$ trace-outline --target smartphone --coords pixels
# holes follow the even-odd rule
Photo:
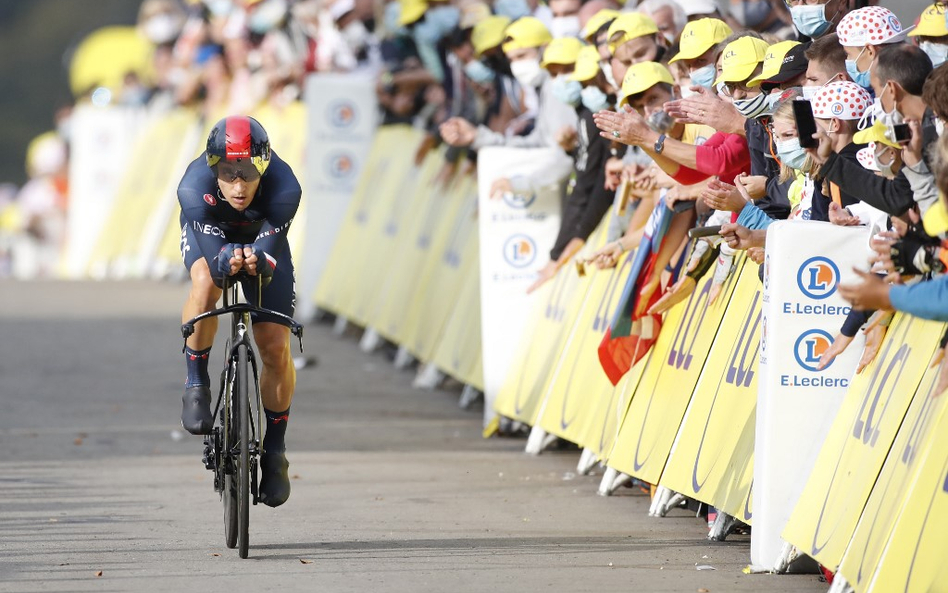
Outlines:
[[[812,111],[812,107],[810,102],[805,100],[793,100],[792,105],[793,113],[796,124],[800,146],[804,148],[816,148],[819,144],[818,140],[812,137],[817,131],[814,117]]]
[[[904,124],[898,124],[893,126],[894,141],[901,145],[907,144],[911,141],[912,135],[911,130],[907,124],[903,123]]]
[[[719,235],[722,225],[715,225],[713,226],[708,226],[692,228],[687,232],[690,239],[705,237],[709,237]]]

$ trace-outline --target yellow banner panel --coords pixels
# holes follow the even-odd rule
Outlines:
[[[839,564],[866,503],[867,499],[910,403],[942,334],[943,325],[897,313],[890,326],[879,354],[862,373],[853,378],[842,405],[824,442],[815,466],[783,533],[783,538],[825,566],[835,569]]]
[[[433,363],[440,369],[458,381],[483,391],[484,385],[482,367],[481,311],[480,294],[480,277],[477,266],[477,261],[472,258],[454,308],[435,349]]]
[[[710,350],[743,265],[743,259],[736,259],[736,268],[726,281],[716,301],[708,304],[714,274],[706,274],[688,300],[678,304],[667,313],[653,351],[632,399],[610,457],[610,467],[653,484],[658,483],[682,419]]]
[[[941,413],[936,419],[934,428],[920,444],[919,451],[921,458],[916,469],[904,485],[907,491],[901,510],[886,544],[880,561],[866,591],[873,593],[903,592],[910,593],[943,593],[948,591],[948,583],[944,580],[946,552],[948,548],[948,459],[948,409],[942,406]]]
[[[873,488],[839,567],[839,571],[858,593],[863,593],[867,588],[874,569],[878,564],[885,544],[891,534],[905,499],[912,476],[916,473],[922,456],[920,452],[923,444],[931,438],[937,420],[948,406],[948,397],[940,396],[934,392],[940,373],[940,365],[930,366],[922,379]]]
[[[338,236],[316,290],[315,299],[319,306],[352,319],[357,298],[367,290],[372,291],[376,289],[376,278],[368,278],[364,266],[378,255],[375,245],[376,223],[397,201],[397,189],[413,167],[411,150],[404,150],[405,146],[415,146],[421,134],[409,126],[385,126],[379,129],[370,157],[366,163]]]
[[[761,331],[762,287],[758,277],[758,266],[747,263],[743,269],[682,422],[660,481],[661,485],[722,510],[746,523],[751,524],[751,496],[756,418],[756,402]]]

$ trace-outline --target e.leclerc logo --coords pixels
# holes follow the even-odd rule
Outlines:
[[[354,172],[354,162],[352,157],[346,153],[335,153],[328,156],[326,163],[327,170],[333,179],[341,180],[350,177]]]
[[[839,270],[835,263],[826,257],[816,256],[805,261],[798,270],[797,278],[798,286],[807,297],[817,300],[825,299],[835,293],[840,276]]]
[[[511,191],[503,192],[503,201],[511,208],[520,210],[525,209],[532,205],[538,196],[532,188],[529,179],[519,175],[515,175],[509,179]]]
[[[348,100],[339,100],[331,103],[328,108],[327,112],[328,118],[332,126],[338,129],[344,129],[349,128],[355,124],[358,118],[357,110],[354,103]]]
[[[832,367],[832,361],[823,369],[817,369],[821,356],[827,351],[833,341],[833,337],[826,331],[819,329],[810,329],[803,332],[794,343],[794,357],[800,368],[804,371],[821,373]],[[781,375],[780,381],[782,386],[805,387],[847,387],[849,382],[848,378],[821,377],[823,376],[812,377],[793,374]]]
[[[503,253],[506,262],[513,267],[518,268],[523,268],[532,264],[536,258],[536,246],[533,240],[528,236],[521,234],[516,234],[507,239],[504,244]]]

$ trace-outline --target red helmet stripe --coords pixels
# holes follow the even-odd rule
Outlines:
[[[248,117],[227,117],[225,130],[226,146],[225,154],[227,159],[244,158],[249,158],[251,155],[251,134],[250,121]]]

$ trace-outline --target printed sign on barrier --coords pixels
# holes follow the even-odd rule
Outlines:
[[[743,265],[743,258],[736,258],[735,269],[725,282],[715,302],[709,303],[714,274],[709,273],[701,278],[689,299],[675,306],[667,313],[663,326],[620,429],[609,462],[609,466],[653,484],[658,483],[688,404],[708,356]]]
[[[783,538],[825,566],[836,568],[850,540],[863,508],[909,405],[943,332],[943,324],[898,314],[890,326],[880,351],[875,360],[860,374],[855,376],[796,507],[783,534]]]
[[[853,266],[865,268],[868,255],[868,230],[861,227],[841,227],[827,223],[807,221],[777,221],[768,228],[766,243],[763,320],[756,426],[753,500],[754,524],[751,540],[751,557],[753,566],[771,571],[779,559],[784,545],[780,536],[809,476],[825,438],[842,402],[864,345],[864,338],[860,332],[847,349],[823,370],[818,369],[821,356],[833,341],[850,309],[837,290],[839,283],[854,280]]]
[[[551,166],[563,161],[561,149],[519,149],[494,147],[481,150],[478,155],[478,170],[482,340],[485,390],[485,425],[494,417],[494,403],[504,381],[510,371],[533,300],[525,292],[535,280],[537,271],[548,261],[548,252],[558,232],[560,216],[561,186],[558,180],[550,179],[542,184],[538,181]],[[506,199],[491,199],[491,185],[500,178],[510,179],[513,190],[507,193]],[[519,179],[528,181],[524,183],[514,183]]]
[[[752,469],[754,448],[756,400],[759,374],[758,359],[760,345],[762,292],[756,263],[746,262],[710,350],[709,357],[698,381],[660,481],[661,485],[719,509],[749,524],[752,520],[750,500],[753,475]]]
[[[940,373],[940,365],[928,368],[915,394],[869,497],[841,563],[838,571],[858,593],[864,592],[895,524],[907,494],[908,487],[922,457],[922,447],[931,438],[937,420],[948,405],[948,398],[934,392]]]

